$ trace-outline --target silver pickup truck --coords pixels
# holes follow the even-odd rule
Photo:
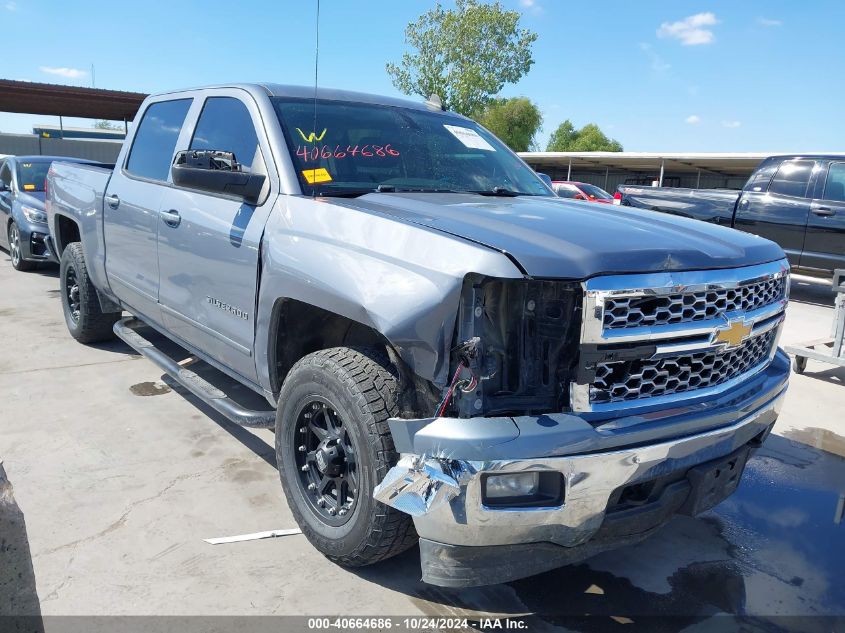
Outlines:
[[[790,363],[777,345],[790,285],[784,251],[770,241],[719,226],[640,210],[612,207],[591,209],[556,198],[540,178],[486,129],[431,102],[416,103],[354,93],[267,84],[214,87],[150,96],[144,103],[113,170],[54,162],[48,177],[49,244],[61,261],[60,286],[67,327],[81,343],[117,335],[198,397],[240,425],[274,428],[278,468],[291,511],[311,544],[342,565],[365,565],[391,557],[420,541],[423,580],[448,587],[489,584],[535,574],[650,535],[676,513],[697,514],[735,491],[749,455],[770,433],[787,385]],[[155,341],[157,335],[230,381],[211,383]],[[260,407],[243,405],[234,386],[262,395]]]

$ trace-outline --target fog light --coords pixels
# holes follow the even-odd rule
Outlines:
[[[529,472],[525,473],[520,473],[500,475],[491,475],[486,478],[486,497],[493,498],[530,497],[537,494],[539,486],[539,472]]]
[[[554,471],[536,471],[501,474],[488,474],[482,478],[482,496],[484,505],[494,507],[552,507],[562,505],[564,498],[564,480],[561,473]]]

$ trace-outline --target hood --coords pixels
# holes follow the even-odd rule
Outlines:
[[[598,274],[717,269],[737,267],[769,262],[785,257],[779,246],[765,239],[725,227],[649,211],[612,205],[594,205],[587,211],[582,203],[570,202],[559,198],[515,197],[490,197],[467,194],[405,193],[374,193],[352,199],[335,202],[365,211],[391,215],[406,221],[455,235],[507,253],[518,262],[527,275],[538,277],[584,279]]]
[[[45,210],[45,192],[24,192],[18,191],[15,198],[18,203],[35,208],[39,210]]]

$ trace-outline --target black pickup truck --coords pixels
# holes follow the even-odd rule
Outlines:
[[[792,267],[811,274],[829,276],[836,268],[845,268],[845,155],[785,155],[766,158],[757,168],[741,191],[619,186],[623,205],[658,211],[724,225],[765,237],[779,244],[787,254]]]

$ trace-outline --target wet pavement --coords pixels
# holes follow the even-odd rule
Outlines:
[[[840,436],[808,430],[802,439],[822,437],[819,443],[840,453],[831,452],[773,434],[749,462],[738,492],[713,510],[696,518],[678,517],[650,539],[638,545],[605,553],[588,561],[504,585],[459,591],[442,589],[407,580],[417,575],[418,556],[413,551],[404,556],[402,569],[361,571],[362,575],[412,596],[424,611],[445,616],[489,612],[526,618],[534,630],[613,631],[749,630],[756,631],[845,631],[845,519],[842,515],[845,498],[845,444]]]

